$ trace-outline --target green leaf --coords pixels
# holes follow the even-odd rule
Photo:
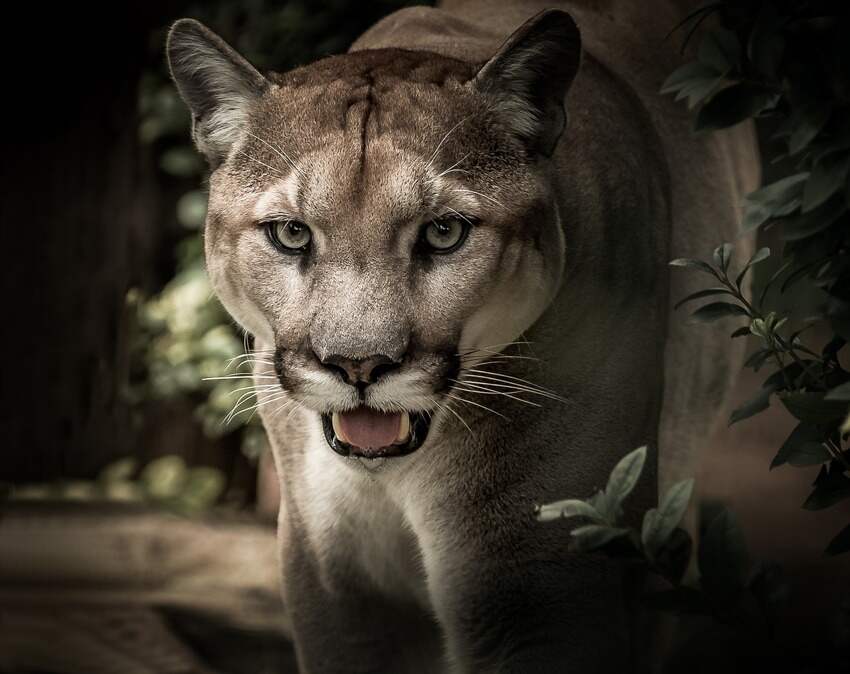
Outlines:
[[[776,9],[770,4],[764,4],[761,8],[750,35],[747,46],[747,57],[751,64],[761,73],[769,79],[777,79],[779,67],[785,48],[785,40],[780,31],[783,19],[777,16]]]
[[[702,81],[708,79],[716,79],[721,74],[711,67],[697,61],[686,64],[678,68],[666,79],[661,88],[660,93],[666,94],[678,91],[683,88],[696,81]]]
[[[539,506],[536,512],[537,519],[542,522],[551,521],[556,519],[576,517],[586,517],[598,523],[604,523],[605,519],[594,506],[585,501],[577,499],[567,499]]]
[[[769,408],[771,395],[775,390],[771,387],[762,387],[753,398],[743,405],[733,411],[730,417],[729,425],[753,416]]]
[[[827,105],[816,105],[802,111],[799,116],[799,120],[788,140],[789,154],[793,156],[806,148],[809,144],[820,132],[825,126],[831,114],[831,107]]]
[[[824,463],[830,459],[829,451],[823,446],[824,432],[816,426],[801,421],[793,430],[780,448],[770,465],[771,470],[786,463],[799,467]]]
[[[747,311],[742,307],[738,305],[725,302],[714,302],[701,307],[694,312],[691,317],[691,322],[699,322],[706,323],[713,322],[720,319],[733,316],[748,316]]]
[[[750,231],[756,228],[771,218],[789,214],[801,205],[804,185],[810,174],[806,172],[789,176],[761,188],[747,195],[743,203],[744,210],[742,226],[743,231]]]
[[[745,588],[749,571],[749,558],[743,533],[731,512],[724,508],[710,523],[700,543],[699,550],[699,568],[701,575],[701,583],[704,589],[721,597],[735,597]]]
[[[830,155],[814,166],[804,188],[802,204],[802,212],[807,213],[824,202],[831,196],[843,187],[844,183],[847,178],[850,165],[850,155]]]
[[[604,492],[607,505],[606,511],[613,514],[612,520],[619,517],[621,503],[634,489],[644,467],[648,447],[643,446],[634,450],[625,456],[619,461],[611,472]]]
[[[697,104],[715,92],[721,85],[724,81],[722,77],[716,77],[712,78],[707,78],[693,81],[682,88],[677,95],[675,100],[688,99],[688,107],[692,108]]]
[[[833,556],[836,555],[850,552],[850,525],[848,525],[835,536],[826,549],[826,554]]]
[[[713,258],[716,266],[724,272],[728,271],[728,268],[733,248],[732,244],[728,243],[724,243],[713,250]]]
[[[763,247],[755,252],[739,274],[735,281],[736,286],[740,288],[743,280],[747,272],[755,265],[763,261],[769,257],[771,252],[769,247]]]
[[[738,68],[740,63],[741,55],[741,47],[737,37],[733,32],[724,28],[717,28],[705,34],[698,50],[698,56],[699,62],[723,74]]]
[[[696,115],[695,130],[700,131],[711,131],[730,127],[758,114],[775,104],[779,96],[773,91],[758,85],[747,83],[737,83],[721,90],[705,103]]]
[[[704,262],[696,259],[688,258],[679,258],[673,260],[668,263],[669,266],[680,267],[694,268],[709,274],[717,278],[717,274],[711,266]]]
[[[691,497],[694,483],[693,478],[675,484],[667,491],[657,509],[650,509],[644,517],[641,535],[643,546],[652,559],[664,545],[665,545],[684,515]]]
[[[724,287],[714,287],[692,293],[679,301],[674,306],[674,311],[689,301],[719,294],[732,294],[731,291]]]
[[[803,504],[803,508],[809,510],[819,510],[829,507],[846,499],[850,498],[850,479],[843,474],[843,466],[836,466],[834,460],[829,467],[823,466],[815,482],[815,488]]]
[[[573,548],[577,551],[586,552],[596,550],[606,545],[616,539],[629,534],[629,530],[625,528],[619,528],[603,525],[591,524],[576,528],[571,533],[573,541]]]
[[[746,360],[743,367],[750,367],[756,372],[758,372],[767,360],[772,356],[773,352],[771,348],[763,348],[765,349],[760,349],[752,353]],[[752,324],[751,329],[752,331]]]
[[[782,219],[782,238],[787,241],[803,240],[828,228],[847,212],[847,208],[842,199],[832,198],[813,210],[790,218]]]
[[[781,401],[788,411],[797,419],[813,424],[828,424],[842,421],[847,412],[848,406],[844,401],[836,400],[826,401],[824,392],[805,392],[796,391],[792,392],[783,392],[778,394]]]
[[[831,401],[850,401],[850,380],[832,389],[826,393],[824,400]]]

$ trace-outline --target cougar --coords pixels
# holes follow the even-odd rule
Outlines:
[[[695,329],[671,312],[671,301],[697,289],[703,280],[667,267],[672,257],[700,257],[737,236],[738,204],[760,177],[751,127],[694,136],[685,106],[659,96],[659,86],[680,60],[675,42],[663,38],[688,9],[671,0],[649,3],[610,0],[562,2],[463,0],[400,10],[375,24],[346,52],[285,73],[262,74],[209,29],[191,18],[173,24],[166,47],[173,77],[192,114],[194,141],[211,166],[205,245],[208,273],[218,298],[255,341],[254,377],[281,487],[279,526],[283,595],[300,669],[311,674],[366,672],[620,672],[635,656],[627,577],[621,565],[602,556],[568,551],[570,522],[537,523],[534,504],[592,494],[623,454],[647,444],[650,468],[630,502],[633,514],[655,502],[657,489],[693,473],[697,453],[707,443],[743,354],[715,329]],[[741,239],[735,254],[747,256],[751,245]]]

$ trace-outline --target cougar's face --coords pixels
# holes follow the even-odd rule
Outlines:
[[[471,81],[475,68],[430,54],[382,50],[335,57],[273,79],[243,117],[232,143],[212,173],[206,236],[207,263],[215,290],[231,314],[263,343],[274,347],[274,368],[281,387],[305,409],[320,416],[328,443],[336,452],[373,458],[407,454],[429,438],[431,420],[453,404],[452,386],[462,368],[513,341],[537,318],[553,296],[563,268],[563,245],[544,164],[533,158]],[[215,119],[205,129],[204,143],[215,142]]]

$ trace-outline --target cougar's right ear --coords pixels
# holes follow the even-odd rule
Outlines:
[[[196,145],[213,167],[222,162],[246,125],[251,107],[269,86],[269,82],[247,61],[218,36],[201,23],[192,19],[180,19],[173,25],[168,35],[166,49],[171,74],[182,97],[190,109],[192,116],[192,134]]]

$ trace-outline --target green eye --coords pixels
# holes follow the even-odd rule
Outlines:
[[[267,236],[272,244],[280,251],[287,254],[300,254],[308,251],[312,238],[311,231],[306,224],[293,220],[274,220],[264,223]]]
[[[468,220],[457,217],[444,217],[433,220],[425,225],[422,231],[421,240],[427,250],[433,253],[442,254],[451,253],[460,247],[466,239],[471,225]]]

